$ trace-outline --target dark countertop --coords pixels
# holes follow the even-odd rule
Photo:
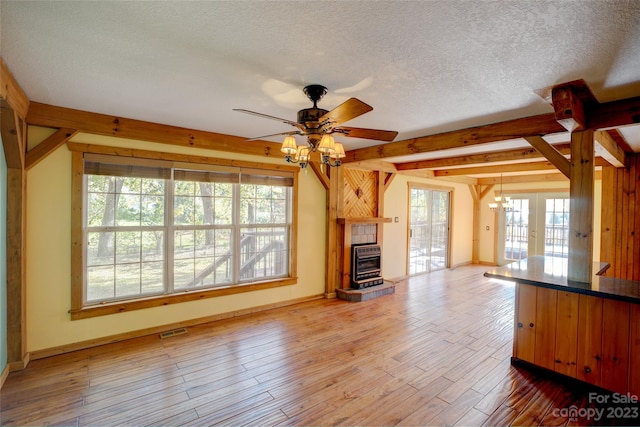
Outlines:
[[[500,267],[495,267],[485,272],[483,276],[559,290],[572,292],[635,303],[640,303],[640,281],[635,281],[601,276],[610,265],[606,263],[594,263],[593,268],[594,274],[592,283],[575,282],[567,280],[567,258],[535,256]]]

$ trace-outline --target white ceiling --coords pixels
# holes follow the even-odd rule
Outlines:
[[[312,106],[301,90],[307,84],[322,84],[330,90],[318,106],[329,110],[353,95],[374,107],[373,111],[351,121],[346,125],[399,131],[398,140],[549,112],[553,109],[534,92],[539,89],[583,78],[600,102],[640,96],[640,0],[421,1],[103,1],[1,1],[1,55],[31,101],[214,132],[250,137],[291,130],[286,124],[232,111],[239,107],[295,121],[297,110]],[[346,150],[376,144],[380,142],[344,138]],[[631,128],[625,135],[635,150],[640,151],[640,131]]]

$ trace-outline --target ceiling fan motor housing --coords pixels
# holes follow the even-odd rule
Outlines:
[[[298,123],[303,124],[311,128],[317,128],[320,124],[319,119],[329,111],[318,108],[308,108],[298,111]]]

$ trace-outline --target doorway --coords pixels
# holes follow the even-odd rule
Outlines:
[[[498,254],[500,264],[516,260],[520,260],[530,256],[540,255],[562,257],[568,257],[569,209],[569,195],[565,193],[533,193],[529,194],[511,194],[511,208],[506,211],[500,211],[499,216],[500,228]]]
[[[452,190],[444,190],[421,186],[417,184],[410,184],[410,203],[409,234],[408,239],[409,243],[408,270],[408,275],[416,275],[442,269],[449,268],[450,196]]]

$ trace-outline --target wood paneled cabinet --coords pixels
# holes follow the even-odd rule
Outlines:
[[[518,284],[516,290],[514,358],[620,393],[630,392],[640,396],[640,305],[592,296],[523,284]]]

